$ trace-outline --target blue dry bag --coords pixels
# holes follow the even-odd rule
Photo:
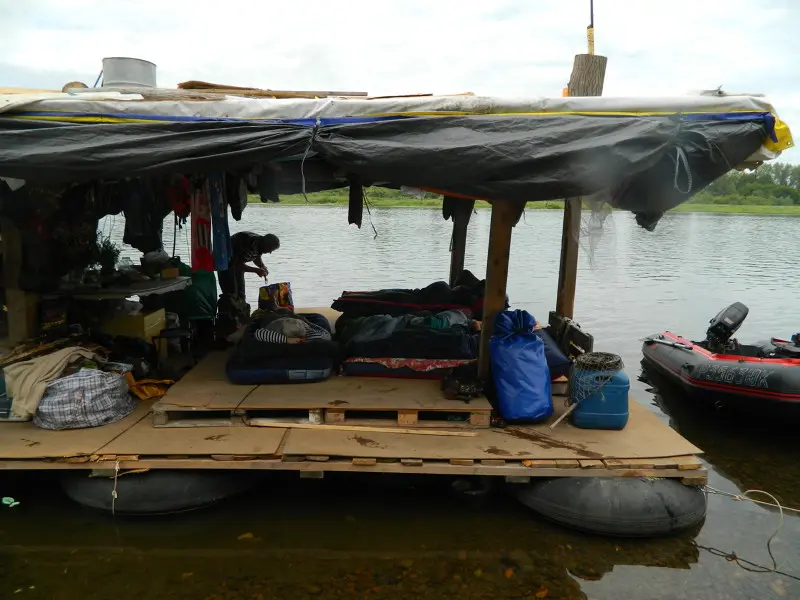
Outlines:
[[[553,406],[551,394],[551,380],[543,341],[532,331],[536,324],[535,318],[526,311],[519,310],[498,312],[495,319],[495,331],[489,342],[491,362],[491,372],[497,397],[498,407],[505,421],[540,421],[552,416]]]

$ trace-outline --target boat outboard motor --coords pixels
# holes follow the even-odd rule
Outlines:
[[[712,319],[706,333],[706,338],[701,345],[711,351],[718,352],[734,348],[739,344],[735,340],[731,341],[732,337],[741,326],[749,313],[749,308],[740,302],[736,302],[721,311]]]

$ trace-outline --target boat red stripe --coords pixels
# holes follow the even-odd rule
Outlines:
[[[745,396],[793,402],[800,402],[800,394],[775,392],[752,389],[698,380],[685,375],[680,371],[659,360],[654,355],[649,354],[647,358],[653,362],[658,363],[661,367],[674,373],[682,380],[696,387],[712,391],[720,391]],[[684,343],[688,341],[676,336],[673,338]],[[800,361],[792,360],[791,365]],[[755,359],[765,361],[770,359]]]

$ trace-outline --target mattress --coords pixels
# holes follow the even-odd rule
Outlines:
[[[340,358],[339,344],[329,340],[315,340],[299,344],[263,342],[255,339],[255,331],[262,325],[257,322],[251,324],[245,331],[240,341],[234,349],[226,365],[226,375],[231,383],[251,385],[314,382],[324,381],[337,371]],[[297,313],[310,322],[330,332],[330,325],[324,316],[316,313]]]

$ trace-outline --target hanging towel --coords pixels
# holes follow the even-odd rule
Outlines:
[[[48,385],[60,377],[65,368],[73,361],[80,358],[98,360],[97,356],[89,350],[79,347],[68,347],[46,355],[7,366],[3,371],[8,396],[12,401],[11,412],[13,416],[23,419],[29,419],[33,417],[37,410]]]
[[[209,185],[206,179],[193,182],[191,201],[191,215],[192,219],[191,238],[191,259],[193,271],[214,271],[214,258],[212,252],[211,221],[211,210],[209,192]]]
[[[228,224],[228,205],[225,190],[225,179],[223,173],[213,173],[208,175],[208,184],[210,192],[210,201],[212,217],[213,250],[214,266],[216,271],[223,271],[228,269],[232,255],[232,244]]]

